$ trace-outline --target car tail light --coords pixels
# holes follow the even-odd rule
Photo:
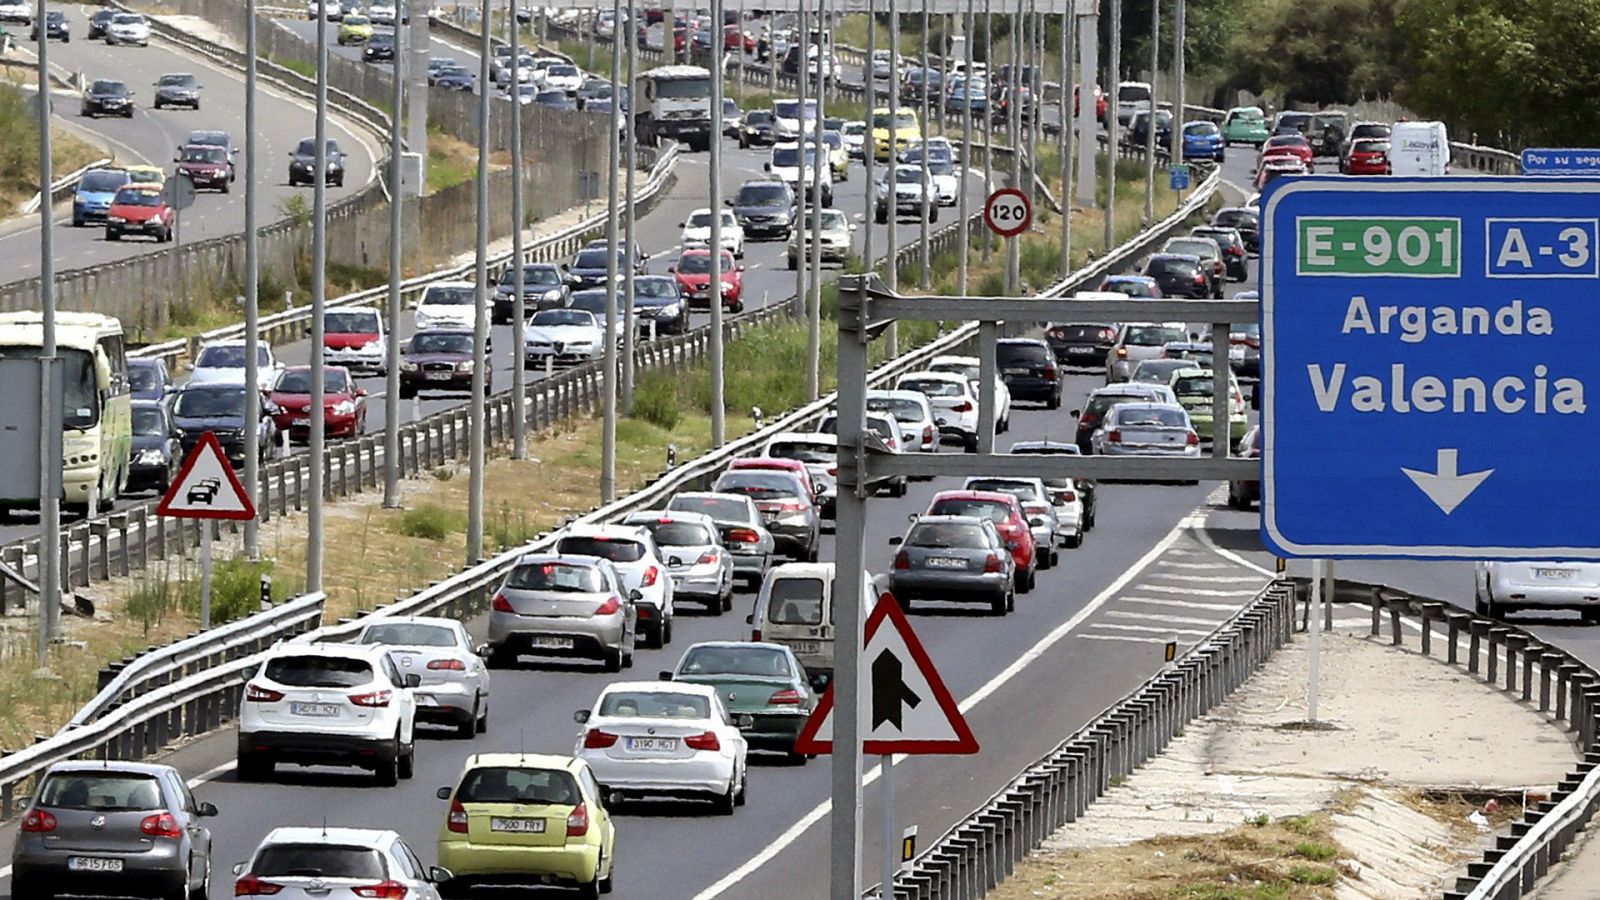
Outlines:
[[[355,896],[363,898],[380,898],[380,900],[402,900],[407,896],[408,890],[406,886],[398,882],[390,880],[386,880],[380,883],[372,885],[352,888],[352,892]]]
[[[1194,446],[1199,444],[1199,439],[1197,433],[1191,430],[1186,435],[1186,445]]]
[[[1204,283],[1205,279],[1205,276],[1203,272],[1197,270],[1194,277],[1193,281],[1198,284]]]
[[[1111,443],[1120,443],[1122,440],[1122,436],[1119,429],[1113,429],[1107,432],[1107,441]]]
[[[786,501],[777,505],[777,511],[785,513],[796,513],[805,511],[807,507],[806,504],[796,501]]]
[[[504,595],[497,593],[494,597],[492,603],[492,608],[495,612],[510,613],[515,613],[514,609]]]
[[[894,559],[894,568],[898,570],[907,570],[911,567],[908,552],[901,549],[896,555]]]
[[[697,559],[696,564],[700,565],[715,564],[718,560],[718,556],[716,550],[708,550]]]
[[[612,746],[618,741],[618,735],[598,729],[590,729],[584,735],[584,747],[588,749],[600,749]]]
[[[447,817],[447,829],[452,832],[466,834],[469,829],[468,815],[462,803],[458,800],[453,800]]]
[[[760,539],[757,532],[751,529],[745,528],[735,528],[730,530],[727,536],[728,540],[741,543],[758,543]]]
[[[589,827],[589,819],[586,804],[579,803],[567,818],[567,837],[580,837],[586,835]]]
[[[233,895],[237,897],[248,896],[268,896],[277,894],[282,890],[282,886],[274,883],[263,881],[253,874],[245,874],[236,881]]]
[[[763,632],[759,629],[753,629],[751,633],[751,640],[755,642],[760,642],[763,638]]]
[[[1077,494],[1073,491],[1063,491],[1058,496],[1058,502],[1065,503],[1075,502],[1077,499]]]
[[[783,689],[776,692],[769,697],[768,705],[801,705],[803,701],[803,697],[796,689]]]
[[[685,743],[690,749],[705,751],[720,751],[720,743],[715,733],[707,731],[699,735],[685,737]]]
[[[984,573],[996,573],[1001,571],[1001,559],[996,553],[989,553],[985,560]]]
[[[1043,371],[1043,378],[1047,381],[1056,381],[1058,376],[1058,369],[1054,366],[1048,366]]]
[[[464,663],[457,659],[436,659],[428,662],[426,667],[430,670],[465,671],[466,667]]]
[[[974,405],[969,401],[963,401],[952,408],[952,411],[962,413],[968,412],[972,410]]]
[[[284,693],[261,687],[254,684],[247,684],[245,700],[249,702],[275,703],[283,699]]]
[[[613,595],[605,600],[600,606],[596,608],[592,614],[594,616],[608,616],[617,613],[620,609],[620,602],[617,596]]]
[[[55,831],[58,823],[56,817],[43,810],[33,809],[26,814],[21,824],[21,831],[27,833],[47,833]]]
[[[183,833],[175,817],[169,812],[162,812],[145,817],[140,822],[139,829],[142,834],[155,837],[180,838]]]
[[[1244,255],[1244,251],[1242,247],[1234,246],[1230,246],[1225,250],[1229,255],[1238,256]]]
[[[355,705],[368,708],[386,708],[389,704],[393,692],[389,690],[381,690],[364,694],[351,695],[349,699]]]
[[[653,565],[647,568],[641,581],[641,586],[646,587],[655,586],[660,573],[658,567]]]
[[[922,434],[922,439],[925,444],[933,441],[934,437],[933,429],[931,425],[925,425]]]
[[[1128,354],[1126,347],[1118,347],[1116,350],[1116,355],[1120,358],[1126,358]]]

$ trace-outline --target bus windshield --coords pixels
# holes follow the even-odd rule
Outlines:
[[[92,428],[98,424],[100,415],[99,395],[96,388],[92,356],[87,350],[62,348],[57,351],[63,362],[64,402],[64,424],[66,428],[81,429]],[[39,347],[19,346],[0,346],[0,359],[38,359],[41,352]]]

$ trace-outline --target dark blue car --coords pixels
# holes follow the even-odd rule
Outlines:
[[[72,220],[74,227],[81,227],[90,222],[104,222],[116,192],[129,181],[129,173],[120,169],[103,168],[90,170],[81,177],[74,193]]]
[[[132,434],[130,467],[128,477],[128,492],[149,490],[164,494],[168,490],[182,459],[180,443],[174,433],[166,405],[159,401],[135,400],[131,404]]]
[[[1226,142],[1218,126],[1214,123],[1207,121],[1193,121],[1185,124],[1183,130],[1183,158],[1187,160],[1196,159],[1224,162]]]
[[[164,360],[157,358],[131,358],[127,361],[132,400],[164,401],[172,390],[172,382]]]

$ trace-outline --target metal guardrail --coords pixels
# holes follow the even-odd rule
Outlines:
[[[303,633],[319,625],[326,599],[325,593],[315,592],[297,597],[268,609],[189,637],[159,649],[144,653],[129,662],[116,664],[101,670],[101,690],[61,729],[62,733],[88,725],[130,700],[160,687],[214,667],[219,661],[219,655],[236,646],[262,648]]]
[[[891,891],[884,891],[881,884],[866,891],[864,897],[912,900],[973,900],[984,896],[1014,871],[1014,866],[1061,826],[1074,821],[1115,783],[1161,752],[1191,722],[1224,701],[1274,651],[1292,640],[1294,594],[1287,582],[1273,582],[1239,612],[1193,646],[1183,657],[1101,712],[999,790],[980,807],[947,830],[896,877]]]
[[[53,204],[71,196],[75,191],[78,182],[87,171],[112,163],[112,159],[108,157],[94,161],[58,179],[52,183],[50,190],[50,199]],[[42,204],[42,194],[37,192],[19,208],[18,214],[25,216],[35,214]]]

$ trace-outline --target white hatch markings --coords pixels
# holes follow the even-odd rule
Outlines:
[[[1270,578],[1261,575],[1259,568],[1234,555],[1220,551],[1200,527],[1189,531],[1135,580],[1126,585],[1075,637],[1079,639],[1160,644],[1175,640],[1185,648],[1197,642],[1240,610]]]
[[[1220,611],[1230,613],[1238,608],[1235,604],[1219,603],[1211,603],[1177,600],[1165,598],[1142,597],[1134,595],[1130,595],[1121,599],[1127,603],[1132,603],[1141,605],[1201,610]]]
[[[1107,611],[1106,616],[1114,618],[1157,623],[1166,623],[1180,625],[1205,625],[1212,624],[1217,620],[1212,617],[1178,616],[1117,609]]]
[[[1131,625],[1116,623],[1097,623],[1095,627],[1102,631],[1126,631],[1156,634],[1179,635],[1197,637],[1204,637],[1210,633],[1210,629],[1186,629],[1157,626]],[[1198,624],[1208,624],[1202,622]]]

